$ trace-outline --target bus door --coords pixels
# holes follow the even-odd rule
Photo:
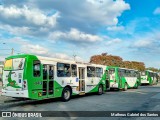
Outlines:
[[[79,72],[79,91],[81,92],[85,92],[85,68],[81,67],[78,68]]]
[[[110,88],[110,80],[109,71],[107,70],[105,71],[106,77],[106,89]]]
[[[122,78],[124,73],[124,70],[120,69],[118,69],[118,78],[119,84],[119,88],[123,88]]]
[[[41,95],[48,97],[53,97],[54,89],[54,67],[55,66],[51,65],[44,64],[43,67],[43,94]]]

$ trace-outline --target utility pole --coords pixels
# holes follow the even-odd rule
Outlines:
[[[74,54],[73,56],[74,58],[74,62],[76,60],[76,56],[78,56]]]
[[[11,55],[15,54],[14,53],[14,49],[12,47],[11,51]]]

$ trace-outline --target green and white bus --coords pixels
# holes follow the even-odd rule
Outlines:
[[[2,77],[3,69],[3,65],[0,65],[0,81],[2,81]]]
[[[77,61],[64,60],[33,55],[25,54],[21,54],[23,55],[18,55],[7,57],[5,63],[3,73],[3,84],[2,95],[20,98],[26,98],[40,100],[49,98],[53,98],[62,97],[63,102],[64,101],[68,101],[72,95],[83,95],[87,93],[90,93],[95,92],[99,94],[102,94],[105,90],[106,88],[105,83],[106,77],[106,73],[104,73],[106,67],[102,65],[98,65],[94,64],[75,62]]]
[[[141,85],[146,84],[153,85],[158,83],[158,78],[159,80],[158,73],[148,70],[147,70],[145,71],[140,72],[141,80],[140,78],[141,84]]]
[[[109,66],[107,67],[106,68],[107,72],[108,76],[107,74],[107,80],[109,80],[105,83],[109,83],[109,86],[107,86],[111,89],[122,89],[126,91],[129,88],[138,88],[139,84],[140,84],[139,81],[139,72],[137,70],[124,68],[116,67]]]

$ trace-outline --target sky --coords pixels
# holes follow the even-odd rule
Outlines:
[[[14,48],[14,54],[20,54],[24,53],[40,55],[41,56],[54,57],[64,59],[73,59],[76,54],[76,60],[89,62],[91,56],[103,53],[106,53],[119,56],[128,61],[135,61],[144,62],[147,67],[153,67],[160,68],[160,0],[0,0],[0,61],[11,54],[11,49]]]

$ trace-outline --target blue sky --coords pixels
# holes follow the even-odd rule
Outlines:
[[[109,54],[121,56],[125,60],[145,62],[146,67],[154,67],[159,68],[160,62],[160,1],[158,0],[46,0],[25,0],[21,1],[17,0],[0,0],[0,44],[1,48],[0,56],[0,60],[4,60],[11,52],[11,48],[14,48],[14,54],[27,53],[39,55],[44,56],[55,57],[65,59],[73,59],[73,54],[77,55],[75,59],[82,61],[88,61],[92,55],[100,54],[106,52]]]

